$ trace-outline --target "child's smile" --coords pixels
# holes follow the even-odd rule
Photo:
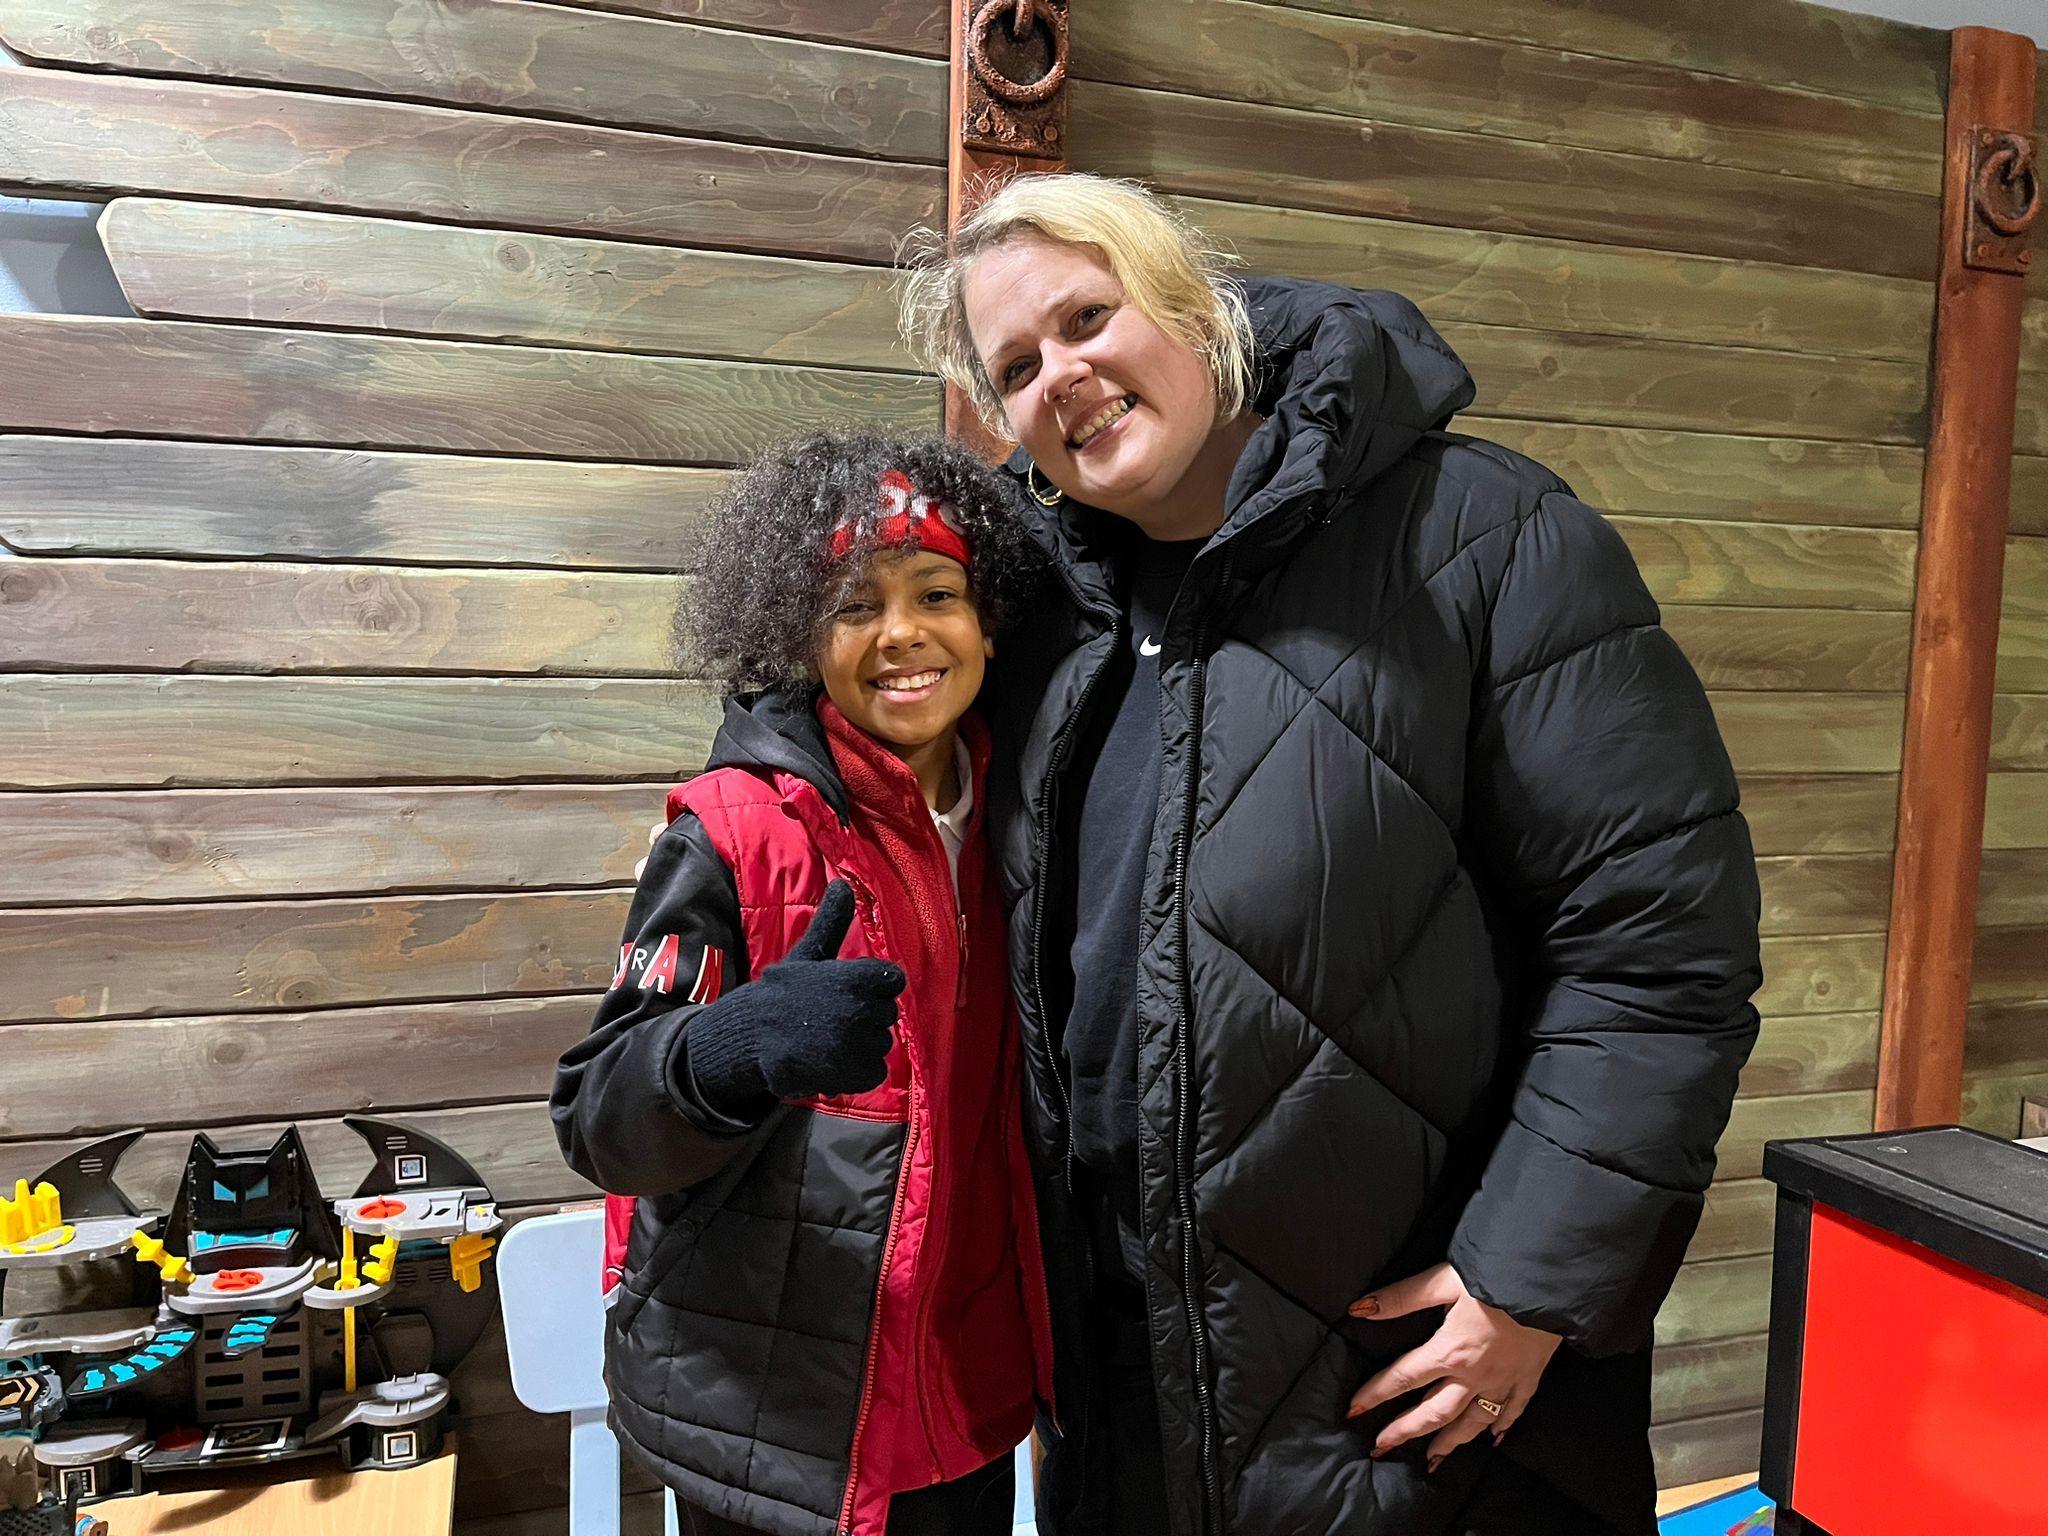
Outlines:
[[[887,672],[874,679],[871,685],[884,695],[885,699],[892,704],[917,703],[931,697],[949,669],[926,669],[911,672]]]

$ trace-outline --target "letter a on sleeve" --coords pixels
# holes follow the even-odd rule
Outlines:
[[[609,990],[616,991],[630,987],[645,993],[675,994],[678,974],[692,977],[684,1002],[707,1003],[716,999],[723,991],[724,959],[722,951],[715,946],[685,946],[677,934],[665,934],[623,944]]]

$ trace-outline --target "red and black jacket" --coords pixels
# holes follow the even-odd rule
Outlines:
[[[1002,917],[976,814],[962,852],[957,905],[943,847],[910,768],[809,694],[776,694],[730,705],[707,772],[670,793],[670,826],[655,846],[633,904],[617,974],[590,1035],[562,1057],[550,1107],[567,1161],[595,1184],[635,1200],[606,1344],[613,1428],[682,1497],[721,1516],[786,1536],[883,1532],[891,1494],[961,1476],[1008,1452],[1030,1429],[1034,1399],[1049,1399],[1049,1345],[1035,1214],[1019,1122],[1018,1051],[1006,980]],[[858,915],[841,954],[898,962],[909,975],[886,1082],[869,1093],[781,1105],[756,1124],[731,1120],[703,1103],[689,1087],[689,1022],[711,1000],[780,959],[803,933],[832,879],[852,886]],[[986,734],[964,721],[980,806],[987,768]]]

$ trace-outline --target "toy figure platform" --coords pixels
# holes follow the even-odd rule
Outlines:
[[[90,1506],[90,1513],[108,1522],[110,1536],[354,1536],[442,1536],[451,1529],[457,1452],[451,1435],[439,1454],[411,1468],[350,1473],[335,1469],[313,1476],[278,1476],[293,1469],[303,1474],[306,1463],[286,1464],[269,1476],[258,1470],[226,1474],[226,1485],[188,1491],[153,1492]]]

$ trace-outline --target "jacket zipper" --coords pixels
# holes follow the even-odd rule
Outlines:
[[[1070,1093],[1055,1052],[1050,1047],[1050,1022],[1044,994],[1042,961],[1046,895],[1050,880],[1053,835],[1057,819],[1058,778],[1088,701],[1122,641],[1122,615],[1114,615],[1109,626],[1111,642],[1104,659],[1087,678],[1051,752],[1041,791],[1041,823],[1029,938],[1032,992],[1049,1066],[1065,1120],[1066,1140],[1063,1162],[1063,1181],[1070,1197],[1074,1194],[1075,1135]],[[1092,1295],[1095,1281],[1092,1241],[1085,1235],[1081,1244],[1085,1292]],[[1045,1251],[1041,1243],[1041,1270],[1048,1292],[1050,1284]],[[1065,1432],[1055,1405],[1052,1411],[1055,1433],[1064,1438]],[[1049,1300],[1044,1302],[1047,1336],[1051,1338],[1052,1323]],[[1029,1068],[1030,1051],[1023,1051]]]
[[[909,1122],[878,1278],[855,1425],[849,1452],[849,1470],[838,1524],[840,1536],[852,1536],[853,1512],[857,1486],[862,1435],[871,1412],[874,1388],[874,1374],[882,1330],[883,1300],[907,1194],[908,1172],[916,1148],[918,1120],[918,1082],[913,1076],[910,1089]]]
[[[1061,1073],[1057,1055],[1050,1049],[1048,1012],[1045,1001],[1042,959],[1046,896],[1050,873],[1054,830],[1057,819],[1058,778],[1088,701],[1123,638],[1120,614],[1110,624],[1111,645],[1103,661],[1088,677],[1053,748],[1042,785],[1038,857],[1038,878],[1033,897],[1030,942],[1032,991],[1042,1038],[1048,1042],[1047,1054],[1066,1124],[1066,1145],[1063,1165],[1066,1188],[1072,1194],[1075,1138],[1070,1091]]]
[[[958,948],[958,972],[955,1004],[956,1014],[965,1007],[968,995],[968,973],[969,951],[967,916],[963,910],[957,910]]]
[[[937,871],[955,897],[956,971],[954,1029],[959,1030],[968,994],[968,921],[943,837],[934,823],[929,825],[939,858]],[[929,1337],[926,1323],[929,1301],[929,1287],[920,1287],[914,1298],[911,1354],[920,1418],[928,1446],[936,1453],[936,1439],[931,1420],[929,1397],[921,1385],[927,1381],[925,1340]],[[942,1230],[944,1214],[940,1197],[942,1174],[936,1166],[933,1171],[933,1197],[927,1217],[929,1230]],[[905,1169],[909,1166],[912,1139],[906,1138]]]
[[[910,1080],[907,1129],[877,1282],[854,1430],[849,1450],[849,1470],[838,1523],[839,1536],[851,1536],[859,1471],[861,1439],[871,1413],[874,1388],[874,1373],[882,1332],[884,1298],[907,1197],[908,1184],[918,1142],[920,1095],[919,1077],[913,1072]],[[955,892],[957,928],[960,944],[960,977],[956,984],[956,998],[965,1001],[966,919]],[[921,1297],[914,1297],[912,1348],[913,1372],[922,1382]],[[952,880],[944,843],[935,825],[927,823],[931,838],[938,849],[941,873],[951,888]],[[933,1439],[924,1392],[917,1391],[921,1423],[929,1445]]]
[[[1034,1297],[1037,1320],[1042,1326],[1041,1333],[1047,1349],[1053,1349],[1054,1330],[1049,1299],[1049,1285],[1045,1270],[1043,1243],[1039,1243],[1040,1282]],[[1057,1388],[1052,1380],[1053,1370],[1051,1358],[1044,1360],[1047,1382],[1047,1396],[1045,1404],[1056,1437],[1065,1438],[1066,1431],[1059,1411]],[[1034,1194],[1030,1215],[1036,1221],[1037,1203]],[[1038,1345],[1034,1339],[1034,1353]],[[1025,1171],[1028,1180],[1028,1165]]]
[[[956,1007],[964,1011],[968,994],[968,969],[970,958],[967,917],[963,905],[958,913],[960,970]],[[1042,1335],[1049,1345],[1052,1335],[1052,1323],[1043,1266],[1042,1244],[1040,1250],[1040,1283],[1033,1291],[1037,1321],[1042,1324]],[[1015,1131],[1020,1145],[1022,1139],[1020,1078],[1018,1092],[1012,1095],[1010,1112],[1015,1118]],[[1046,1404],[1056,1436],[1065,1434],[1056,1404],[1048,1399]],[[1032,1204],[1032,1221],[1036,1221],[1036,1195],[1027,1187],[1025,1194]],[[1019,1067],[1025,1066],[1021,1042],[1019,1042]],[[1028,1181],[1029,1175],[1028,1159],[1024,1172]],[[1048,1360],[1046,1366],[1049,1376],[1051,1367]],[[1038,1348],[1034,1337],[1034,1356]],[[1017,1172],[1013,1161],[1012,1174]]]
[[[1175,1106],[1176,1192],[1183,1261],[1183,1308],[1190,1339],[1199,1431],[1198,1460],[1205,1499],[1204,1528],[1212,1536],[1221,1536],[1224,1529],[1215,1457],[1216,1430],[1206,1326],[1199,1296],[1200,1270],[1193,1195],[1193,1118],[1190,1112],[1192,1069],[1190,1039],[1193,1016],[1192,976],[1188,950],[1187,873],[1198,798],[1207,660],[1206,647],[1208,616],[1206,612],[1196,622],[1190,677],[1190,743],[1182,824],[1174,864],[1174,905],[1179,967],[1179,1015],[1174,1048],[1177,1077]],[[1227,590],[1231,561],[1226,552],[1217,591]]]
[[[934,823],[930,829],[939,854],[938,872],[955,898],[957,954],[954,1011],[954,1031],[959,1031],[967,998],[968,952],[967,919],[942,836]],[[921,1286],[916,1294],[911,1341],[913,1368],[921,1422],[928,1446],[936,1453],[936,1438],[931,1421],[929,1396],[922,1388],[927,1379],[925,1341],[929,1333],[925,1325],[929,1302],[929,1286]],[[932,1177],[932,1199],[927,1231],[943,1230],[942,1171],[935,1165]],[[906,1155],[910,1149],[906,1137]]]

